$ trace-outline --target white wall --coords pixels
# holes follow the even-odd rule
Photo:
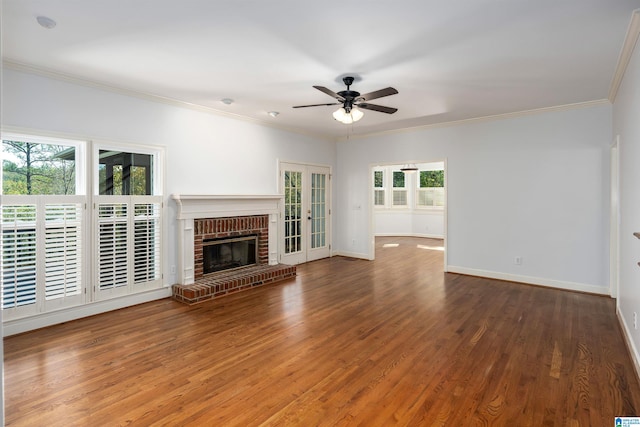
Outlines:
[[[371,256],[372,229],[368,210],[357,206],[370,206],[369,164],[402,163],[405,159],[434,158],[447,160],[447,256],[448,270],[601,293],[608,293],[608,150],[612,129],[612,107],[605,103],[589,107],[533,114],[499,120],[476,121],[359,139],[339,143],[337,149],[339,185],[338,205],[334,243],[339,251],[366,258]],[[514,265],[515,256],[522,257],[522,265]]]
[[[198,194],[278,194],[277,177],[278,160],[323,164],[335,167],[335,143],[270,127],[164,103],[157,102],[34,74],[4,68],[2,79],[2,111],[1,122],[4,128],[18,128],[96,140],[165,146],[166,150],[166,201],[169,207],[167,253],[165,269],[166,284],[173,284],[177,278],[168,274],[170,265],[177,265],[175,205],[168,197],[173,193]]]
[[[638,162],[640,157],[640,48],[636,47],[616,97],[613,109],[613,135],[620,135],[619,151],[620,155],[620,199],[619,248],[620,258],[618,305],[619,314],[632,348],[637,368],[639,359],[638,350],[640,343],[640,330],[634,328],[633,317],[634,312],[640,313],[640,268],[637,264],[640,260],[640,240],[633,236],[633,232],[640,232],[640,166]]]
[[[444,237],[444,213],[442,209],[427,210],[399,211],[391,209],[375,211],[375,227],[374,232],[376,236],[408,236],[438,238],[440,239]]]

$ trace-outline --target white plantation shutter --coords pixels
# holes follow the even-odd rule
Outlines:
[[[377,206],[384,206],[385,204],[385,190],[383,189],[375,189],[374,192],[374,205]]]
[[[60,308],[82,304],[84,291],[83,282],[84,197],[80,196],[50,196],[3,196],[2,215],[2,272],[1,276],[2,288],[2,305],[5,319],[12,319]]]
[[[417,205],[420,206],[434,206],[434,193],[433,188],[422,188],[418,189],[418,201]]]
[[[97,196],[96,210],[98,235],[96,268],[97,278],[97,299],[104,299],[147,289],[160,287],[162,283],[161,266],[161,196]]]
[[[82,259],[83,249],[82,241],[83,231],[83,203],[62,203],[58,204],[45,204],[45,229],[44,236],[45,244],[44,248],[45,258],[45,300],[51,300],[68,299],[74,296],[80,296],[82,292],[82,271],[83,263]]]
[[[1,211],[2,238],[1,245],[2,261],[1,265],[2,269],[1,275],[2,285],[2,308],[5,312],[5,317],[9,317],[16,312],[36,312],[37,270],[37,226],[36,222],[37,216],[37,204],[3,204]]]
[[[420,207],[444,207],[444,187],[424,187],[418,189],[418,198],[417,205]]]
[[[128,228],[128,203],[99,203],[97,209],[98,231],[98,249],[97,254],[98,260],[98,285],[99,291],[103,291],[127,286],[128,282],[128,250],[127,246]]]
[[[407,206],[408,202],[407,201],[407,190],[402,190],[394,189],[393,192],[393,200],[392,202],[393,206]]]
[[[161,275],[159,267],[160,265],[160,203],[142,203],[134,205],[135,216],[134,231],[134,283],[138,284],[141,283],[151,282],[159,279]]]

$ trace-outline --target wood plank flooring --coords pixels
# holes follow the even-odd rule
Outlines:
[[[387,237],[377,239],[377,258],[374,262],[337,257],[300,265],[297,278],[189,307],[167,299],[88,318],[5,339],[5,423],[10,426],[304,426],[410,426],[613,426],[614,416],[640,415],[640,389],[616,320],[614,299],[445,273],[438,240]]]

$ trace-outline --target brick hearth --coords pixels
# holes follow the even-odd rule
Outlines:
[[[291,278],[296,276],[296,267],[287,265],[255,265],[239,269],[220,272],[205,276],[192,285],[173,285],[173,298],[179,301],[189,304],[194,304],[218,297]]]

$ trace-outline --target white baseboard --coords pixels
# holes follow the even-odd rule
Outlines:
[[[489,278],[535,285],[559,289],[577,291],[602,295],[610,295],[610,288],[603,286],[603,287],[573,282],[563,281],[520,275],[475,269],[457,266],[447,265],[445,270],[450,273],[456,273]]]
[[[363,259],[367,260],[371,260],[367,254],[353,252],[343,251],[336,251],[332,253],[332,256],[343,256],[353,258]]]
[[[637,349],[631,337],[630,329],[629,329],[624,317],[617,308],[616,313],[620,326],[622,330],[623,338],[625,341],[630,354],[635,371],[636,376],[640,381],[640,357]]]
[[[130,306],[165,298],[170,297],[172,293],[171,287],[164,287],[162,288],[121,297],[63,309],[51,312],[14,320],[10,320],[3,322],[3,336],[9,336],[45,327],[123,308]]]
[[[376,232],[375,237],[416,237],[425,238],[440,239],[440,240],[444,239],[444,235],[432,234],[405,233],[377,233]]]

